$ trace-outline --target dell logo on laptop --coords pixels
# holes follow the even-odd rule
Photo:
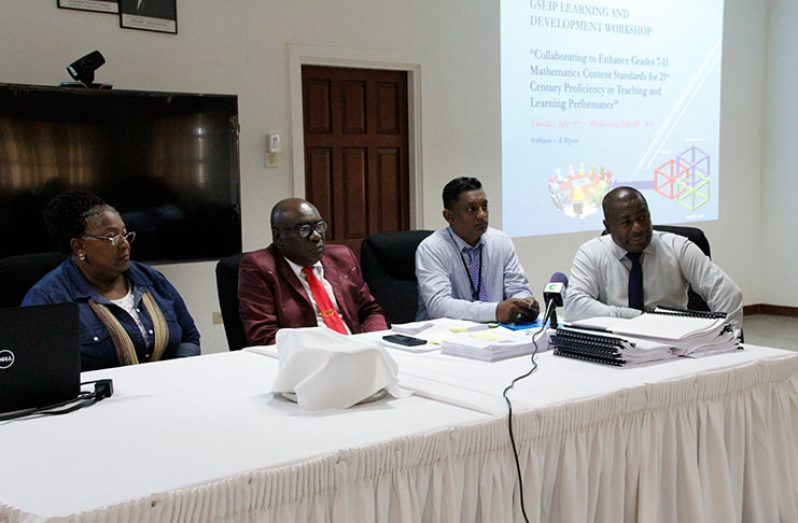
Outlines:
[[[9,350],[0,350],[0,370],[8,369],[12,366],[15,360],[15,354]]]

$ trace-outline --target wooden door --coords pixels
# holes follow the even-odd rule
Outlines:
[[[409,229],[409,180],[408,155],[407,72],[315,66],[302,66],[302,76],[306,199],[313,203],[330,226],[327,235],[328,241],[346,244],[359,256],[361,242],[365,237],[379,232]]]

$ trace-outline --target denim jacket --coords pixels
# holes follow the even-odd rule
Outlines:
[[[90,308],[89,299],[107,306],[122,325],[133,342],[140,362],[151,361],[153,321],[141,303],[142,292],[148,291],[160,308],[168,325],[169,341],[162,359],[199,354],[199,332],[181,297],[177,291],[160,272],[146,265],[131,261],[125,275],[133,285],[134,303],[144,328],[148,335],[145,339],[133,318],[124,310],[99,294],[94,290],[71,258],[46,275],[30,289],[23,301],[24,306],[74,302],[78,304],[80,323],[81,369],[85,371],[118,366],[116,350],[106,327]]]

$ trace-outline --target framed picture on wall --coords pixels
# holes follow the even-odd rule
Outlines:
[[[57,6],[60,8],[87,11],[109,13],[115,14],[119,12],[119,4],[118,0],[57,0]]]
[[[119,8],[120,26],[126,28],[169,33],[177,34],[177,19],[176,0],[118,0]]]

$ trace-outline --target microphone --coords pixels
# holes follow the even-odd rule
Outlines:
[[[551,328],[557,328],[558,324],[556,312],[556,307],[563,306],[563,302],[568,284],[568,278],[563,272],[555,272],[551,277],[549,282],[544,289],[544,299],[546,303],[546,309],[549,310],[549,320]]]

